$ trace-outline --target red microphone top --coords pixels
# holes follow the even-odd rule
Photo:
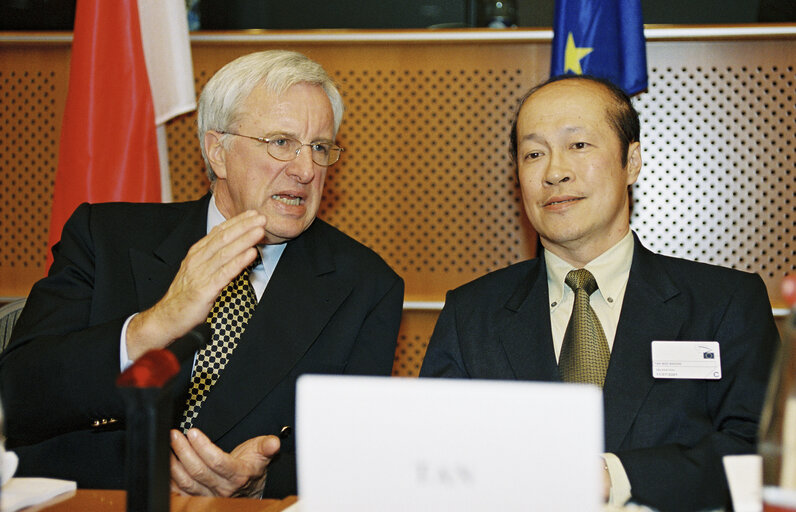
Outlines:
[[[163,386],[180,371],[180,364],[175,354],[168,350],[164,349],[150,350],[140,357],[117,378],[116,385],[120,387],[151,388],[158,388]]]
[[[796,306],[796,274],[791,274],[786,276],[783,280],[781,285],[781,289],[782,295],[786,302],[790,307]]]

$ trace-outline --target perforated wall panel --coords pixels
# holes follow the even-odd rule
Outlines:
[[[709,43],[680,43],[676,53],[665,43],[648,44],[650,89],[635,99],[642,121],[643,168],[641,177],[634,189],[635,207],[631,224],[651,249],[666,254],[758,272],[766,282],[771,296],[779,301],[779,283],[784,275],[796,269],[794,254],[794,196],[796,150],[794,146],[796,73],[791,46],[773,42],[761,42],[754,45],[727,41]]]
[[[429,311],[413,310],[404,312],[401,327],[398,337],[392,375],[397,376],[417,377],[432,333],[438,317],[438,311]]]
[[[44,274],[53,185],[56,166],[62,114],[68,77],[68,48],[61,46],[22,45],[11,52],[9,47],[0,46],[0,297],[19,297],[27,295],[32,284]]]
[[[26,268],[37,265],[35,258],[46,244],[46,236],[42,236],[42,228],[49,220],[48,211],[36,207],[36,203],[46,202],[52,183],[43,159],[52,162],[56,157],[59,130],[55,123],[55,87],[53,71],[13,71],[0,72],[0,92],[4,117],[8,117],[9,123],[0,123],[0,140],[4,141],[2,153],[2,181],[4,185],[0,192],[0,201],[3,205],[2,222],[0,237],[5,241],[2,262],[12,268]]]
[[[445,291],[485,273],[533,255],[533,233],[524,217],[508,151],[508,135],[514,104],[531,83],[544,78],[546,71],[519,64],[529,61],[533,53],[516,45],[459,46],[439,45],[432,48],[376,45],[366,47],[295,47],[323,63],[340,86],[347,109],[337,142],[346,149],[340,161],[328,174],[320,216],[377,251],[406,279],[408,300],[441,300]],[[195,143],[195,114],[171,123],[168,128],[170,151],[179,155],[179,162],[172,161],[175,200],[199,197],[208,184],[197,172],[201,157]],[[195,47],[197,85],[199,89],[225,61],[198,57]]]
[[[338,140],[347,152],[329,175],[320,215],[380,253],[406,279],[408,300],[442,300],[446,291],[487,272],[535,255],[535,236],[525,218],[507,152],[510,118],[519,95],[548,74],[549,43],[521,42],[304,42],[280,43],[253,41],[228,43],[193,42],[197,92],[224,63],[248,52],[277,47],[302,51],[323,64],[340,84],[348,110]],[[656,41],[648,43],[650,90],[635,99],[642,118],[643,171],[634,191],[636,205],[631,223],[648,247],[660,252],[761,273],[772,297],[779,305],[779,280],[794,269],[794,95],[796,40],[782,38],[735,41]],[[67,90],[69,44],[5,44],[0,47],[0,296],[23,296],[44,272],[48,223],[62,112]],[[171,121],[167,127],[174,200],[199,198],[208,188],[196,139],[195,113]],[[398,347],[407,359],[396,362],[397,374],[415,375],[436,313],[407,312]]]

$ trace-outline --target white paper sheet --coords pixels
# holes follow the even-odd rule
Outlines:
[[[14,512],[26,507],[41,503],[64,493],[76,490],[76,482],[57,479],[24,477],[26,478],[13,478],[3,485],[0,495],[0,512]]]

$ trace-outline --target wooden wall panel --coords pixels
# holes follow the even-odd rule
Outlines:
[[[16,44],[12,46],[0,44],[0,297],[26,297],[32,284],[44,274],[50,213],[62,118],[66,94],[69,70],[69,46],[62,44]]]
[[[412,377],[418,376],[427,347],[430,338],[439,315],[439,311],[427,310],[405,310],[403,316],[400,330],[397,342],[397,346],[393,368],[393,376]]]
[[[487,272],[535,255],[535,235],[525,219],[507,150],[509,124],[518,96],[549,73],[549,40],[530,39],[387,41],[376,31],[378,38],[318,39],[316,33],[217,40],[195,37],[192,45],[197,92],[224,63],[249,52],[273,48],[296,49],[321,62],[339,83],[347,108],[338,141],[347,151],[329,174],[320,215],[380,253],[406,279],[408,301],[442,301],[447,290]],[[644,168],[635,192],[636,204],[631,223],[650,248],[663,253],[760,272],[776,306],[782,306],[778,283],[786,273],[796,271],[794,252],[794,160],[796,35],[735,40],[668,38],[648,42],[650,89],[633,100],[641,113]],[[47,233],[61,119],[68,81],[69,42],[43,44],[4,40],[0,36],[0,297],[24,296],[44,271]],[[195,133],[195,113],[172,120],[167,128],[174,200],[196,199],[208,190]],[[438,312],[407,310],[402,323],[394,375],[416,375]]]
[[[329,176],[320,215],[375,249],[407,279],[407,300],[440,301],[447,290],[491,270],[535,255],[534,234],[525,218],[507,151],[509,121],[519,95],[548,74],[549,44],[526,43],[316,44],[274,45],[302,51],[325,65],[340,84],[348,108],[339,137],[347,152]],[[734,41],[653,41],[648,43],[650,89],[633,99],[641,115],[644,170],[634,190],[635,209],[630,223],[649,247],[661,253],[759,272],[765,281],[774,305],[782,306],[778,283],[786,273],[796,270],[794,251],[794,99],[796,37]],[[210,45],[193,45],[198,77],[206,79],[228,59],[269,45],[242,46],[236,50]],[[203,57],[203,51],[220,54],[220,58]]]
[[[465,44],[405,45],[383,44],[236,45],[234,49],[226,46],[193,44],[197,91],[225,63],[242,54],[273,47],[298,50],[321,62],[339,84],[347,109],[337,141],[346,149],[340,162],[329,172],[320,216],[376,250],[406,279],[407,300],[440,301],[446,291],[484,273],[534,255],[533,232],[525,220],[508,153],[508,133],[514,105],[529,86],[547,75],[548,45]],[[207,181],[197,172],[202,162],[195,138],[195,115],[188,115],[168,125],[175,200],[197,197],[206,190]]]

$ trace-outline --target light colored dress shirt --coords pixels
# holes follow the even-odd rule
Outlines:
[[[263,245],[257,246],[262,262],[251,270],[250,281],[258,301],[262,298],[267,285],[286,246],[286,242],[281,244]],[[208,207],[206,232],[209,233],[213,228],[226,220],[217,207],[214,196],[211,196]],[[137,313],[128,317],[122,328],[120,339],[120,366],[123,371],[134,362],[129,359],[126,346],[126,334],[128,326],[131,320]]]
[[[262,261],[262,263],[255,267],[250,275],[250,283],[251,283],[258,301],[261,299],[267,285],[286,246],[286,242],[281,244],[265,245],[257,245]],[[212,196],[208,206],[207,225],[207,234],[211,231],[213,227],[220,224],[226,220],[218,209],[216,205],[214,196]]]
[[[632,233],[628,231],[627,235],[614,246],[584,266],[595,278],[599,289],[590,296],[590,303],[603,328],[610,351],[612,349],[632,261],[634,245]],[[547,273],[552,334],[556,358],[559,358],[565,332],[574,305],[574,291],[564,282],[568,272],[576,268],[550,251],[545,250],[544,254]]]
[[[610,351],[612,349],[629,275],[634,249],[633,234],[629,231],[618,243],[590,262],[584,267],[593,274],[599,288],[590,297],[590,305],[599,319],[604,331]],[[551,325],[555,356],[559,358],[567,325],[572,312],[574,301],[574,292],[565,282],[566,275],[575,267],[549,251],[545,250],[544,254],[547,271]],[[611,482],[609,505],[623,505],[631,498],[631,489],[629,480],[619,458],[611,453],[604,453],[603,457]]]

